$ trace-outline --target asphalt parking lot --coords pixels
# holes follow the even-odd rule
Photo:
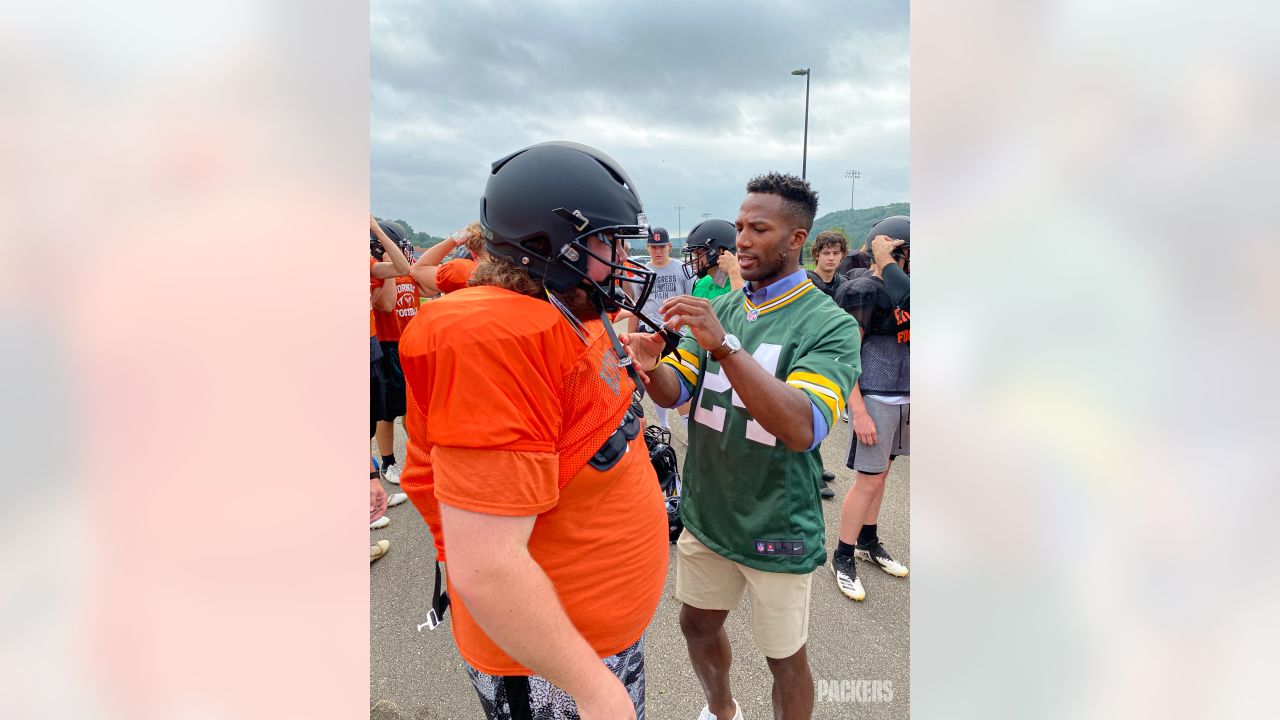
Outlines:
[[[391,550],[370,568],[370,720],[471,720],[483,716],[453,641],[448,620],[434,631],[415,629],[426,617],[434,574],[435,549],[424,523],[410,502],[390,509],[391,525],[371,533],[371,540],[390,539]],[[837,589],[829,565],[815,570],[808,649],[817,692],[813,718],[909,718],[910,689],[909,654],[910,578],[895,578],[860,560],[857,567],[867,593],[865,602],[849,602]],[[695,720],[705,701],[691,668],[677,621],[679,604],[673,597],[675,560],[674,547],[664,596],[646,637],[647,717],[651,720]],[[747,720],[772,718],[770,699],[771,675],[750,637],[749,607],[744,603],[725,624],[733,645],[732,689]],[[897,460],[888,479],[879,524],[879,536],[895,557],[910,567],[909,525],[910,463],[906,457]],[[827,469],[836,473],[835,500],[824,501],[828,552],[835,547],[840,502],[853,483],[854,473],[843,465],[851,433],[848,423],[838,423],[821,447]],[[676,418],[672,431],[674,445],[682,460],[687,440],[682,423]],[[404,458],[404,429],[397,423],[397,457]]]

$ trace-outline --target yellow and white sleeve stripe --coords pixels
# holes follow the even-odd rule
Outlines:
[[[696,386],[698,376],[701,370],[701,362],[698,356],[678,347],[675,352],[663,358],[661,362],[669,365],[677,371],[682,380],[686,382],[691,390]]]
[[[845,405],[845,400],[839,388],[835,383],[820,375],[802,371],[795,371],[788,376],[786,383],[790,385],[810,392],[827,405],[831,412],[831,416],[833,421],[842,415]]]

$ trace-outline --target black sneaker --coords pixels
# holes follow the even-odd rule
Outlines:
[[[827,500],[833,499],[835,496],[835,492],[824,482],[821,486],[820,491],[820,495],[822,499]]]
[[[824,470],[822,477],[824,483],[830,483],[835,481],[836,477],[833,472]]]
[[[838,587],[843,594],[852,600],[861,601],[865,599],[865,592],[859,578],[857,576],[853,557],[844,557],[833,553],[832,560],[832,568]]]
[[[870,545],[855,544],[855,557],[875,563],[888,574],[900,577],[905,577],[909,574],[906,566],[892,558],[880,541]]]

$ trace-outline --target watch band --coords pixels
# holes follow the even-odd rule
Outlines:
[[[719,362],[729,355],[733,354],[734,350],[729,347],[727,336],[719,347],[710,352],[710,356],[714,361]]]

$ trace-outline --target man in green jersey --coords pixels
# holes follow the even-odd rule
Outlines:
[[[826,560],[823,517],[819,495],[822,465],[817,448],[838,418],[860,372],[857,323],[810,282],[798,263],[816,212],[818,199],[806,181],[793,176],[771,173],[751,179],[735,225],[737,260],[746,287],[709,300],[686,295],[670,299],[660,309],[667,326],[689,328],[676,352],[659,361],[664,342],[653,334],[632,334],[624,337],[653,401],[668,408],[693,398],[681,509],[685,530],[677,544],[676,596],[683,602],[680,621],[693,666],[708,700],[699,720],[728,720],[742,717],[729,686],[730,643],[722,624],[746,590],[751,601],[753,641],[765,656],[774,679],[772,697],[775,718],[810,718],[815,695],[806,650],[811,572]]]

